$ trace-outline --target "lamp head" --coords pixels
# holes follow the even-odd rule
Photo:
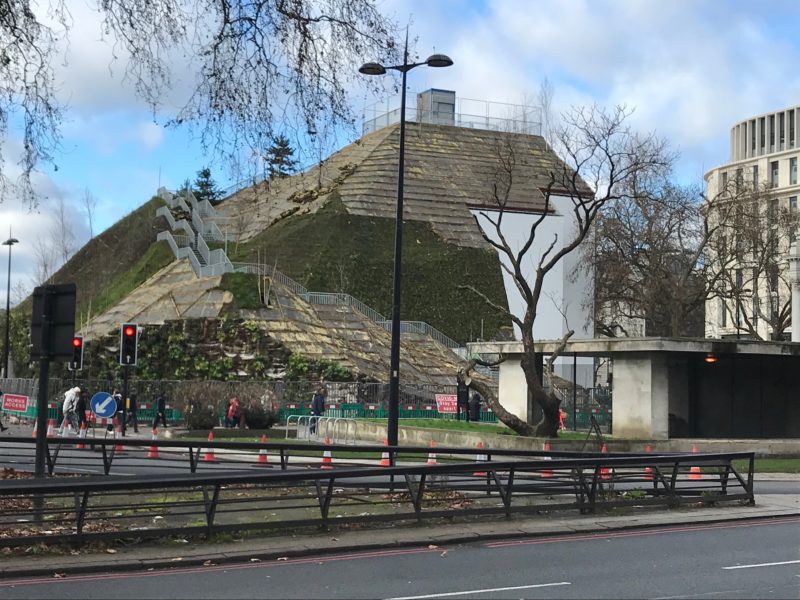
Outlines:
[[[359,72],[366,75],[382,75],[386,74],[386,70],[384,66],[378,63],[371,62],[363,64],[359,69]]]
[[[446,55],[442,54],[433,54],[425,61],[428,66],[433,67],[448,67],[453,65],[452,59]]]
[[[2,243],[2,245],[12,246],[13,244],[20,243],[18,242],[20,241],[15,238],[9,238],[9,239]]]

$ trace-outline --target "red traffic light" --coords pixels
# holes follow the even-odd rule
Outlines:
[[[125,327],[123,332],[126,337],[130,337],[134,336],[136,332],[135,328],[131,326],[126,326],[128,327]]]
[[[72,340],[72,346],[75,348],[80,348],[82,345],[82,341],[83,341],[81,337],[74,337]]]

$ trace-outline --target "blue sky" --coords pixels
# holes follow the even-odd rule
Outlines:
[[[535,96],[544,76],[553,83],[555,111],[595,102],[604,105],[625,104],[635,110],[631,120],[635,128],[664,136],[681,155],[675,175],[685,183],[701,183],[704,171],[727,160],[729,129],[736,122],[754,114],[800,103],[800,1],[641,0],[383,0],[378,6],[402,23],[411,20],[411,35],[418,37],[416,52],[423,58],[434,51],[450,54],[456,65],[447,69],[417,69],[409,76],[410,93],[433,87],[456,90],[458,97],[516,103]],[[47,166],[36,180],[43,199],[38,212],[31,212],[11,198],[0,204],[0,232],[10,227],[22,243],[14,248],[12,280],[32,288],[35,269],[34,240],[46,233],[54,204],[62,200],[73,221],[77,243],[88,240],[88,227],[79,202],[86,189],[99,199],[94,232],[104,229],[151,197],[160,183],[173,189],[208,164],[222,187],[232,183],[225,165],[204,153],[185,129],[164,128],[164,123],[179,108],[189,80],[177,80],[162,112],[154,116],[120,77],[122,66],[111,62],[111,47],[100,39],[99,19],[86,0],[68,0],[74,20],[66,64],[57,68],[60,98],[68,105],[61,152],[56,155],[57,171]],[[352,102],[356,111],[378,99],[353,89]],[[5,141],[10,154],[18,143],[12,136]]]

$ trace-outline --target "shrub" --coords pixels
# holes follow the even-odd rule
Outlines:
[[[277,412],[265,409],[259,402],[252,402],[243,409],[246,426],[250,429],[267,429],[278,422],[279,418]]]
[[[193,430],[212,430],[218,423],[218,419],[217,412],[213,406],[199,401],[189,401],[189,410],[186,416],[186,421],[188,429]]]

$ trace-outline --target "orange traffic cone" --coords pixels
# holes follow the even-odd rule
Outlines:
[[[481,463],[487,461],[488,459],[487,455],[483,453],[484,445],[482,441],[478,441],[476,446],[478,450],[475,460],[476,463]],[[472,476],[486,476],[488,472],[484,471],[475,471]]]
[[[84,440],[86,437],[86,423],[82,422],[79,429],[78,436],[80,440]],[[85,449],[86,445],[81,441],[76,445],[76,449]]]
[[[54,419],[50,418],[48,421],[47,436],[49,438],[51,438],[55,436],[54,429]]]
[[[332,469],[332,457],[330,449],[326,448],[323,453],[322,463],[320,469]],[[325,442],[326,445],[330,445],[330,438],[326,437]]]
[[[37,435],[38,427],[38,419],[37,419],[35,420],[34,421],[34,426],[32,434],[32,437],[35,439]]]
[[[611,479],[611,470],[605,466],[600,469],[600,479],[606,481]],[[607,454],[607,448],[604,442],[601,447],[601,454]]]
[[[647,480],[653,480],[653,472],[652,468],[648,466],[644,470],[644,479]],[[647,444],[645,451],[647,454],[651,453],[651,446]]]
[[[391,462],[390,457],[388,450],[382,451],[381,459],[379,464],[383,467],[387,467],[391,466]],[[383,444],[386,447],[388,447],[388,439],[385,438]]]
[[[213,448],[207,448],[204,457],[204,462],[214,462],[216,461],[214,452]],[[208,442],[213,442],[213,432],[210,431],[208,437]]]
[[[261,448],[259,451],[258,464],[268,464],[268,459],[267,452],[266,448]],[[262,444],[266,444],[267,439],[265,434],[262,434],[261,441]]]
[[[159,458],[158,447],[157,445],[153,443],[150,447],[146,458]],[[157,428],[153,426],[152,431],[151,441],[155,442],[157,440],[158,432]]]
[[[548,478],[553,477],[553,471],[549,469],[546,469],[541,472],[540,476],[543,478]],[[551,448],[549,440],[545,440],[543,450],[546,452],[550,452]],[[550,460],[553,458],[549,456],[544,456],[543,459],[546,460]]]
[[[702,480],[702,474],[699,466],[693,466],[690,468],[690,472],[689,479],[692,480]],[[692,453],[697,453],[697,449],[695,445],[692,448]]]
[[[433,450],[436,446],[435,440],[431,439],[429,446],[431,450],[429,453],[427,461],[427,465],[433,465],[437,464],[436,454]]]
[[[115,453],[119,452],[123,452],[123,447],[121,442],[122,436],[122,428],[115,418],[116,429],[115,432],[115,438],[117,441],[114,447],[114,451]]]

